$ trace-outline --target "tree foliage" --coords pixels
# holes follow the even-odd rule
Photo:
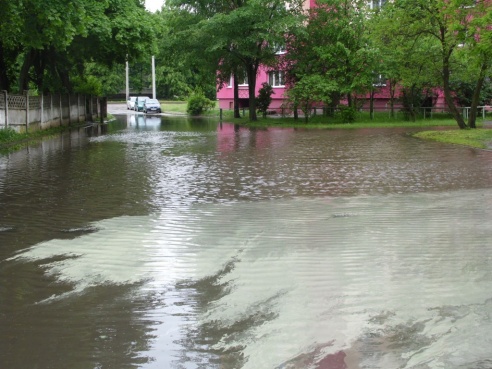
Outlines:
[[[86,71],[86,63],[97,63],[111,68],[115,63],[123,63],[129,54],[130,58],[137,57],[150,48],[153,42],[152,33],[152,22],[140,0],[76,0],[72,1],[50,0],[27,0],[19,2],[0,0],[0,71],[0,89],[19,91],[27,89],[32,85],[40,91],[72,92],[74,87],[72,81],[76,76],[81,77]]]
[[[210,58],[215,60],[220,82],[231,75],[240,71],[247,75],[249,90],[249,116],[251,120],[256,120],[256,78],[260,65],[268,66],[274,64],[278,47],[285,42],[285,34],[290,27],[298,23],[303,1],[296,0],[289,2],[274,0],[266,2],[262,0],[214,1],[180,0],[170,0],[169,4],[175,13],[180,15],[185,20],[193,20],[181,34],[183,38],[198,45],[203,58]]]
[[[306,27],[297,28],[289,33],[287,44],[287,53],[281,64],[287,73],[288,84],[290,88],[289,95],[294,105],[298,104],[306,115],[313,103],[321,101],[334,107],[338,105],[341,97],[346,97],[349,105],[353,106],[355,102],[354,97],[370,90],[373,80],[374,71],[377,66],[378,50],[372,46],[371,40],[368,36],[366,11],[367,5],[366,1],[358,0],[318,0],[318,7],[311,9]]]
[[[476,109],[479,100],[478,96],[484,82],[490,70],[491,47],[490,24],[491,17],[490,6],[487,1],[455,0],[396,0],[386,5],[388,9],[384,13],[386,29],[390,36],[391,41],[395,46],[395,40],[400,40],[409,49],[403,54],[411,57],[406,60],[415,61],[422,60],[426,62],[425,68],[419,70],[429,70],[433,76],[439,76],[436,84],[442,87],[447,105],[460,128],[475,127]],[[456,104],[455,96],[452,90],[451,81],[452,76],[464,75],[468,73],[475,82],[475,98],[472,103],[471,113],[467,124]],[[400,72],[405,73],[410,70],[418,71],[413,63],[407,69],[404,61],[400,66]],[[429,75],[429,73],[413,72],[414,81],[418,79],[418,75]],[[465,56],[474,62],[464,64],[459,61]],[[401,47],[396,46],[394,50],[403,51]],[[412,56],[416,55],[418,60]]]

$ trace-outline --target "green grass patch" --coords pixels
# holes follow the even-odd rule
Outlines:
[[[44,138],[50,137],[54,137],[62,132],[72,128],[67,126],[62,126],[58,127],[55,127],[44,130],[38,130],[33,132],[25,133],[18,133],[10,128],[4,129],[0,129],[0,154],[3,154],[17,150],[28,144]]]
[[[6,129],[0,129],[0,145],[7,143],[13,142],[26,138],[26,134],[20,134],[15,131],[14,130],[9,128],[4,128]]]
[[[369,113],[362,112],[357,114],[355,122],[349,123],[344,123],[341,116],[337,115],[330,117],[319,115],[310,117],[307,124],[302,116],[296,120],[292,117],[286,117],[268,116],[265,118],[259,116],[257,122],[250,122],[247,116],[239,119],[234,119],[235,122],[253,127],[275,127],[298,128],[339,129],[376,128],[411,127],[417,128],[422,127],[445,126],[457,126],[456,121],[446,116],[437,115],[436,117],[424,119],[422,118],[412,121],[404,120],[402,115],[390,118],[388,113],[376,113],[371,120]],[[223,119],[227,119],[225,113]]]
[[[165,112],[179,113],[186,114],[187,105],[187,101],[160,101],[162,111]]]
[[[414,134],[415,137],[435,141],[468,146],[483,149],[492,147],[492,129],[473,129],[438,131],[425,131]]]

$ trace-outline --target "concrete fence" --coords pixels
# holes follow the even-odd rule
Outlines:
[[[101,120],[106,117],[107,108],[106,105],[106,99],[92,96],[80,95],[52,95],[30,96],[27,91],[22,95],[11,95],[6,91],[0,91],[0,129],[5,128],[11,128],[18,132],[27,132],[46,129],[51,127],[77,125],[89,121]]]

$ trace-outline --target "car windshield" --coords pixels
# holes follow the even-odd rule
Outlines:
[[[148,104],[155,104],[159,103],[158,100],[154,99],[150,99],[145,102]]]

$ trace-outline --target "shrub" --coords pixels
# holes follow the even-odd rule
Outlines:
[[[256,99],[257,111],[263,114],[263,117],[266,117],[268,109],[271,103],[272,99],[271,95],[275,93],[274,92],[272,86],[266,82],[265,81],[259,91],[258,96]]]
[[[205,111],[213,109],[215,106],[215,102],[207,98],[202,91],[197,90],[191,94],[188,100],[187,108],[187,112],[192,115],[199,115]]]
[[[355,121],[356,115],[356,109],[353,107],[345,105],[339,105],[339,108],[342,120],[345,123],[350,123]]]

